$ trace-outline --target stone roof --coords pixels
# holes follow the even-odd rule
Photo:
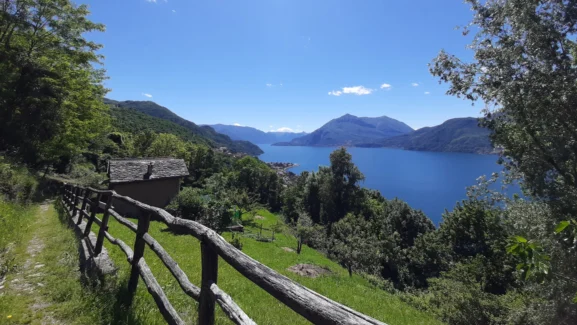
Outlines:
[[[143,158],[141,159],[115,159],[109,160],[108,173],[110,179],[110,183],[118,183],[144,181],[163,179],[168,178],[182,177],[190,175],[183,159],[163,158]],[[151,166],[151,173],[149,173],[149,166]]]

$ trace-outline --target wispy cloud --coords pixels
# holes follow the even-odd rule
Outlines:
[[[152,3],[157,3],[157,0],[146,0],[147,2]]]
[[[150,94],[146,93],[142,93],[142,95],[146,97],[150,98],[154,97]]]
[[[419,84],[414,82],[415,83],[410,84],[414,87],[418,87],[419,85]]]
[[[294,132],[293,129],[292,129],[288,127],[281,127],[275,130],[277,132]]]
[[[390,90],[392,87],[392,85],[387,83],[385,83],[380,86],[381,89]]]
[[[268,83],[267,82],[266,87],[270,88],[274,86],[273,84]]]
[[[429,95],[430,93],[431,92],[427,91],[423,93],[426,95]]]
[[[172,13],[176,13],[176,10],[172,10]]]
[[[242,125],[238,123],[235,123],[232,125],[237,126],[242,126]]]
[[[346,94],[363,95],[367,95],[371,94],[374,90],[363,86],[354,86],[352,87],[343,87],[342,90],[335,90],[328,92],[329,95],[336,96],[341,96],[342,94]]]

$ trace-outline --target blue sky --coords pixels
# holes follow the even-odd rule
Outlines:
[[[348,113],[359,116],[388,116],[402,121],[414,128],[437,125],[450,118],[479,115],[480,106],[473,106],[468,102],[445,95],[446,85],[439,85],[437,79],[430,75],[427,64],[443,49],[464,58],[472,56],[466,49],[468,40],[454,27],[465,24],[471,19],[471,12],[466,4],[453,0],[424,0],[402,1],[374,0],[155,0],[83,0],[90,6],[92,20],[106,25],[106,33],[91,33],[88,37],[104,45],[105,65],[109,79],[105,85],[112,90],[107,97],[118,100],[151,100],[198,124],[236,124],[251,126],[267,131],[285,128],[310,132],[332,119]]]

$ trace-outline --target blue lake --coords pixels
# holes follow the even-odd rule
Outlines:
[[[411,207],[422,210],[436,225],[441,221],[443,212],[447,209],[452,210],[456,202],[466,198],[466,188],[476,184],[476,179],[482,175],[490,175],[503,169],[496,163],[497,155],[483,155],[455,153],[420,152],[381,148],[347,148],[355,163],[366,178],[362,186],[369,188],[379,190],[383,196],[389,199],[397,197],[407,202]],[[316,171],[320,165],[329,166],[329,154],[336,148],[320,147],[288,147],[265,145],[259,145],[265,153],[258,157],[265,162],[291,162],[300,165],[290,170],[298,174],[303,171]]]

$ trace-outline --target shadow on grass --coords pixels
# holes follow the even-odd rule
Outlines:
[[[96,272],[83,271],[78,279],[87,296],[87,304],[95,304],[99,310],[101,319],[106,321],[107,324],[116,324],[137,325],[146,324],[136,314],[135,310],[131,307],[134,297],[129,292],[127,286],[127,279],[119,279],[118,274],[100,275]],[[72,229],[71,221],[67,213],[66,207],[62,204],[61,200],[57,199],[54,205],[59,221]],[[79,237],[75,235],[79,250],[82,249]],[[82,263],[82,258],[80,254],[78,263]]]

